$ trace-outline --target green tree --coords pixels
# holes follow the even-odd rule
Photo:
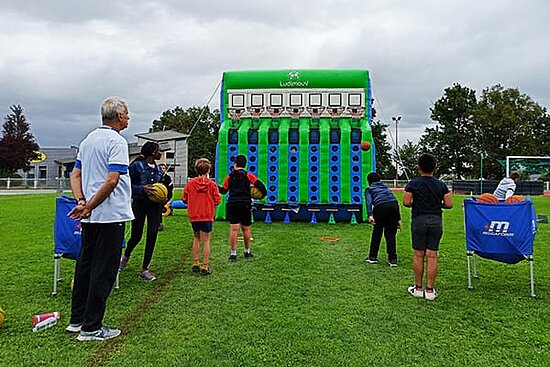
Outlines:
[[[505,169],[497,160],[503,160],[507,156],[517,155],[536,156],[550,154],[550,133],[549,118],[545,109],[535,102],[528,96],[520,93],[519,89],[513,88],[506,89],[499,85],[484,89],[475,110],[476,136],[475,144],[487,154],[484,163],[484,170],[487,174],[502,177]]]
[[[194,165],[195,160],[199,158],[207,158],[213,163],[215,159],[216,146],[220,124],[220,116],[218,110],[210,111],[209,107],[190,107],[185,110],[178,106],[171,110],[164,111],[159,119],[153,121],[150,132],[154,132],[168,130],[174,130],[186,134],[190,134],[188,141],[188,171],[190,176],[195,176]]]
[[[30,125],[27,121],[23,112],[23,108],[19,105],[14,105],[10,106],[11,111],[4,119],[2,139],[0,137],[0,177],[5,177],[13,175],[17,170],[22,169],[26,171],[30,168],[29,161],[37,158],[36,150],[38,152],[39,147],[30,131]]]
[[[400,179],[409,179],[412,177],[417,176],[417,165],[418,159],[422,151],[420,145],[421,144],[416,144],[411,141],[407,139],[407,141],[399,147],[398,152],[399,157],[398,157],[401,174],[399,176]]]
[[[431,119],[436,122],[435,127],[427,127],[419,143],[422,149],[435,155],[438,160],[440,175],[449,175],[457,177],[471,176],[473,167],[471,163],[479,150],[476,147],[474,140],[476,132],[474,118],[474,111],[477,103],[474,89],[464,87],[459,84],[454,84],[453,86],[445,89],[443,97],[436,101],[431,109]]]

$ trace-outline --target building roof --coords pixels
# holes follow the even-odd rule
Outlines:
[[[170,130],[166,130],[164,131],[145,133],[135,134],[136,137],[148,140],[157,142],[173,140],[183,140],[187,139],[189,135],[181,133],[176,131]]]

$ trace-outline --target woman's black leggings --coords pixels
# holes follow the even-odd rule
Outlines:
[[[130,239],[128,240],[126,249],[124,255],[129,258],[134,249],[142,239],[145,220],[147,218],[147,229],[145,249],[143,263],[143,269],[149,269],[155,246],[160,223],[161,221],[161,213],[162,205],[148,201],[133,200],[132,204],[132,208],[135,218],[132,222]]]

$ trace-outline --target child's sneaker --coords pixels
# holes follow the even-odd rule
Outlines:
[[[392,267],[398,267],[397,259],[393,259],[389,260],[389,266]]]
[[[147,281],[152,281],[156,280],[156,278],[149,270],[145,270],[139,273],[139,277]]]
[[[377,259],[372,257],[369,257],[365,259],[366,262],[370,264],[376,264],[378,263]]]
[[[237,260],[237,255],[230,255],[229,257],[229,261],[234,262],[238,261]]]
[[[211,268],[204,269],[204,268],[200,270],[200,274],[203,276],[207,276],[212,274],[213,272]]]
[[[191,269],[193,273],[197,273],[200,272],[200,267],[197,265],[193,265]]]
[[[253,254],[250,252],[244,252],[244,257],[245,259],[249,259],[253,257]]]
[[[438,297],[438,294],[436,290],[435,289],[431,289],[431,290],[426,289],[424,293],[424,296],[426,300],[436,300],[434,299]]]
[[[415,286],[417,285],[413,285],[408,288],[408,293],[414,297],[419,298],[423,298],[424,296],[424,292],[423,288],[419,287]]]

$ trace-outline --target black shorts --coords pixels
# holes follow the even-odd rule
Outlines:
[[[212,221],[199,221],[197,222],[192,222],[191,224],[194,232],[199,232],[199,231],[207,233],[213,232],[212,231],[213,224]]]
[[[438,251],[441,238],[443,233],[442,218],[437,215],[424,215],[412,218],[412,223],[411,227],[412,235],[412,247],[416,250],[423,250],[430,249],[428,250]]]
[[[252,208],[251,204],[239,203],[233,203],[227,204],[226,217],[230,224],[240,224],[243,226],[250,226],[252,223]]]

